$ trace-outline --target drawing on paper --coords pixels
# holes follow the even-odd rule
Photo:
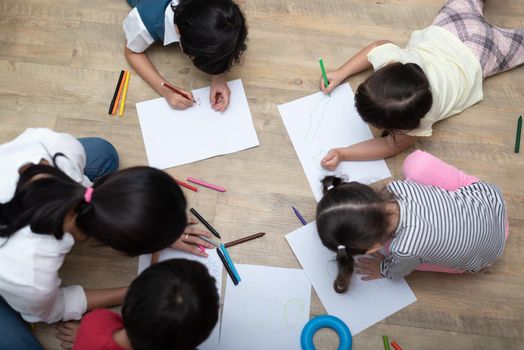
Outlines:
[[[294,329],[298,326],[305,311],[305,305],[302,299],[295,298],[286,302],[283,313],[284,315],[284,321],[286,325],[290,328]]]
[[[248,331],[254,328],[267,327],[274,323],[281,324],[285,324],[288,328],[295,329],[302,320],[305,311],[305,301],[299,298],[294,298],[287,300],[279,300],[278,297],[269,297],[250,290],[246,290],[243,302],[243,319],[241,323]]]
[[[304,137],[304,141],[307,143],[311,142],[315,137],[320,129],[321,125],[325,118],[327,106],[329,105],[332,100],[329,96],[322,95],[312,110],[307,119],[309,120],[309,126],[307,131]]]

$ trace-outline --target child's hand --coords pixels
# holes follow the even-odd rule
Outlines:
[[[327,88],[325,87],[325,83],[323,77],[324,76],[321,76],[320,87],[324,94],[328,94],[329,93],[345,79],[345,77],[342,72],[338,71],[340,70],[336,70],[334,71],[328,71],[326,74],[329,84]]]
[[[214,246],[198,237],[201,236],[210,237],[212,233],[190,226],[197,223],[197,221],[193,219],[190,219],[186,228],[181,237],[170,246],[171,248],[183,251],[199,256],[207,258],[208,254],[203,252],[199,249],[199,246],[209,249],[215,248]]]
[[[219,75],[213,75],[212,78],[210,93],[210,100],[212,108],[216,111],[223,112],[227,107],[229,103],[231,92],[227,84],[225,75],[221,74]]]
[[[180,110],[184,110],[192,106],[194,97],[191,92],[177,87],[177,89],[189,97],[189,99],[184,97],[165,87],[164,86],[163,95],[170,106],[175,109]]]
[[[382,260],[383,262],[384,257],[380,252],[371,253],[371,257],[362,257],[358,258],[356,266],[356,273],[361,275],[365,275],[360,279],[364,281],[378,279],[385,277],[380,273],[380,267]]]
[[[54,336],[62,341],[61,346],[64,349],[72,349],[75,341],[77,331],[79,327],[79,322],[62,322],[55,325],[55,329],[59,332]]]
[[[328,170],[333,170],[337,167],[341,160],[340,151],[337,149],[331,149],[323,159],[322,157],[321,163],[320,163],[322,167]]]

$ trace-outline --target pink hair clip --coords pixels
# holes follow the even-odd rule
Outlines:
[[[86,203],[91,203],[92,197],[92,193],[93,195],[94,189],[92,187],[88,187],[85,192],[84,195],[84,199]]]

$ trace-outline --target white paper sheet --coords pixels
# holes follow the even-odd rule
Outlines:
[[[231,99],[228,108],[222,113],[213,111],[209,101],[210,87],[199,89],[192,91],[194,98],[201,103],[183,111],[175,110],[170,107],[164,98],[160,98],[138,103],[136,105],[149,165],[160,169],[164,169],[224,154],[231,153],[260,145],[253,123],[249,107],[241,79],[228,82],[231,93]]]
[[[167,248],[162,251],[159,258],[159,262],[170,259],[186,259],[200,262],[206,266],[211,276],[215,278],[217,291],[219,296],[221,295],[222,283],[222,270],[223,266],[216,252],[216,249],[207,249],[208,258],[199,257],[191,254]],[[220,318],[207,340],[197,347],[200,350],[215,350],[219,347],[220,333]],[[138,273],[139,275],[144,270],[150,266],[151,254],[147,254],[139,256]]]
[[[311,289],[311,285],[302,269],[294,269],[252,265],[237,264],[236,266],[242,279],[238,286],[234,286],[230,279],[227,280],[225,296],[220,349],[225,350],[237,350],[300,349],[300,335],[303,327],[309,319]]]
[[[381,279],[370,281],[362,281],[360,276],[354,273],[349,291],[343,294],[336,293],[333,288],[333,282],[337,274],[336,254],[327,249],[321,242],[316,229],[316,222],[312,222],[287,235],[286,238],[312,284],[327,312],[342,319],[348,326],[353,335],[358,333],[416,301],[416,297],[404,279],[398,280]]]
[[[327,171],[320,166],[320,162],[330,149],[349,146],[372,138],[373,136],[367,124],[362,121],[354,106],[354,96],[350,86],[346,83],[338,87],[332,92],[330,97],[319,92],[279,106],[278,107],[284,123],[316,199],[318,202],[322,197],[322,187],[320,181],[328,174],[344,175],[346,179],[369,184],[392,176],[384,160],[370,161],[342,161],[334,172]]]

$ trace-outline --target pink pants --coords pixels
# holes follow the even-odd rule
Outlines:
[[[417,150],[407,156],[403,164],[403,172],[406,179],[407,180],[426,185],[436,186],[448,191],[455,191],[461,187],[469,185],[479,181],[476,177],[469,175],[426,152]],[[431,264],[423,263],[416,268],[416,270],[423,271],[454,273],[462,273],[463,271]],[[391,253],[389,248],[390,240],[385,245],[385,249],[388,255]]]

